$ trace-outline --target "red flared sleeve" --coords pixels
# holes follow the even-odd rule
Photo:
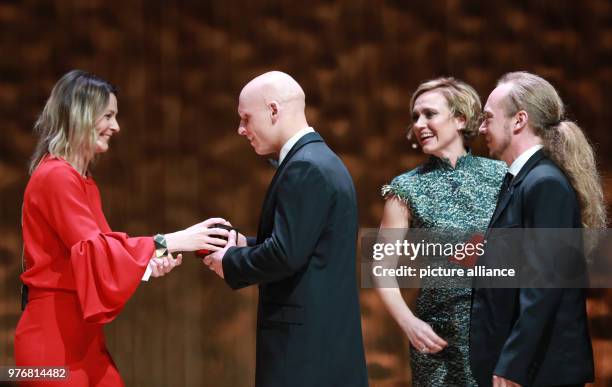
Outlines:
[[[54,168],[45,179],[46,186],[45,193],[40,198],[42,202],[40,208],[47,212],[46,217],[50,224],[69,251],[69,257],[74,277],[74,282],[84,319],[89,322],[108,323],[116,317],[139,285],[147,265],[154,252],[154,243],[151,237],[129,237],[124,233],[110,231],[102,212],[98,189],[93,181],[84,179],[73,169],[67,166],[63,168]]]

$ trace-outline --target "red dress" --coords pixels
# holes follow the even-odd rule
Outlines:
[[[15,358],[17,366],[64,366],[70,368],[70,378],[63,383],[53,382],[42,383],[38,382],[23,383],[29,386],[124,386],[105,344],[103,326],[117,316],[138,286],[148,263],[154,252],[154,243],[151,237],[130,238],[124,233],[112,232],[103,214],[98,188],[92,179],[83,177],[63,159],[47,156],[33,173],[25,190],[22,221],[26,270],[20,278],[29,287],[29,301],[16,329],[15,340]]]

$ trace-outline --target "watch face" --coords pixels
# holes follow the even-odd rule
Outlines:
[[[155,246],[155,257],[159,258],[162,257],[166,256],[168,254],[167,243],[164,235],[160,234],[156,234],[153,238]]]
[[[167,243],[164,235],[160,234],[158,234],[153,237],[156,247],[159,246],[167,247]]]

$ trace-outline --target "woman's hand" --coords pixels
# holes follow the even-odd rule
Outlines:
[[[170,252],[183,251],[190,251],[203,250],[216,251],[221,249],[227,244],[226,240],[229,234],[227,230],[219,228],[212,228],[213,225],[219,223],[226,225],[231,225],[225,219],[219,218],[210,218],[202,222],[194,225],[186,229],[165,235],[168,249]],[[219,238],[224,237],[225,239]]]
[[[430,325],[413,315],[409,318],[405,324],[402,324],[402,328],[407,335],[412,346],[417,350],[423,353],[437,353],[446,347],[448,343],[436,334]]]
[[[170,253],[167,256],[159,258],[153,258],[150,260],[150,264],[152,272],[151,277],[161,277],[170,272],[174,267],[179,266],[182,262],[182,254],[179,254],[175,260]]]

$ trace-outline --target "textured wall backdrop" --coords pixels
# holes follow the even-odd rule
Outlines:
[[[349,166],[358,190],[361,227],[377,227],[383,208],[378,188],[394,176],[418,164],[424,158],[405,141],[410,93],[422,80],[450,74],[471,83],[485,98],[503,72],[524,69],[541,74],[558,86],[572,117],[578,120],[596,146],[606,183],[612,164],[610,124],[612,117],[612,4],[606,0],[562,1],[378,1],[374,0],[256,1],[37,1],[0,2],[0,364],[12,364],[12,335],[19,316],[18,295],[21,245],[19,224],[21,199],[27,179],[26,165],[36,140],[30,130],[55,81],[70,68],[88,69],[120,87],[119,101],[121,132],[94,170],[111,227],[137,236],[176,230],[211,216],[225,216],[241,229],[254,234],[262,199],[273,172],[235,132],[238,122],[236,112],[237,96],[243,84],[264,71],[277,69],[292,73],[307,91],[308,119]],[[184,265],[168,276],[142,285],[121,316],[107,328],[109,346],[128,386],[250,386],[253,380],[256,289],[232,292],[188,253]],[[408,343],[373,291],[361,290],[363,329],[372,387],[406,386],[409,380]],[[612,385],[612,292],[605,290],[590,293],[589,310],[597,362],[598,386]],[[475,153],[485,153],[480,139],[474,144]],[[405,292],[408,299],[414,299],[414,292]]]

